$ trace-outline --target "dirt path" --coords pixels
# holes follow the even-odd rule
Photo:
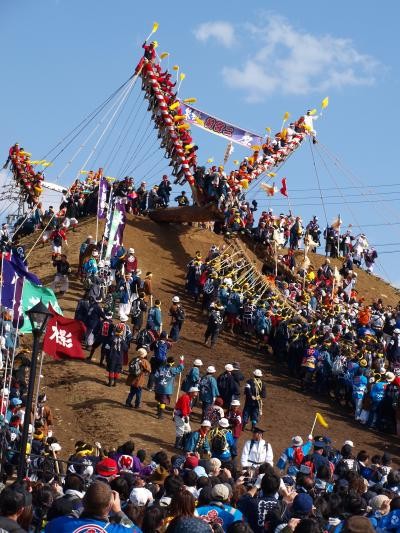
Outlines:
[[[399,440],[367,430],[355,424],[349,413],[331,401],[303,395],[292,379],[285,375],[282,367],[267,354],[257,353],[255,347],[227,333],[222,334],[214,350],[204,347],[205,318],[184,293],[185,266],[198,249],[205,255],[212,243],[221,243],[221,238],[210,232],[186,226],[158,225],[147,219],[138,218],[129,221],[125,231],[124,245],[135,248],[142,272],[152,271],[155,295],[162,300],[165,327],[168,326],[167,310],[172,296],[178,293],[188,311],[180,342],[173,348],[173,355],[185,354],[188,368],[195,357],[200,357],[205,365],[214,364],[220,373],[227,362],[239,361],[246,380],[255,368],[262,368],[267,386],[267,397],[260,425],[266,429],[266,438],[271,442],[276,458],[294,435],[308,436],[316,410],[321,412],[331,424],[329,430],[324,430],[339,448],[347,438],[353,440],[358,450],[363,448],[376,453],[387,450],[398,457]],[[114,388],[106,388],[106,372],[94,363],[68,361],[55,362],[46,357],[43,372],[44,378],[42,383],[56,416],[56,434],[63,445],[65,457],[71,450],[75,440],[82,439],[92,441],[99,440],[106,446],[112,446],[131,438],[135,441],[137,449],[142,447],[150,451],[162,448],[173,452],[174,424],[168,417],[162,421],[156,419],[154,395],[144,390],[141,410],[128,410],[123,406],[128,390],[123,381]],[[55,271],[49,263],[49,248],[39,249],[31,257],[30,268],[49,284]],[[75,266],[80,243],[94,230],[94,222],[86,221],[80,225],[80,232],[69,236],[69,260]],[[72,313],[82,292],[80,283],[73,277],[70,290],[59,302],[66,315]],[[193,419],[193,428],[200,422],[200,412],[196,409]],[[241,442],[250,435],[247,431]]]

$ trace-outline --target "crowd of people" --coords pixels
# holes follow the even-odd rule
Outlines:
[[[34,205],[38,204],[42,190],[43,172],[35,170],[34,165],[31,161],[30,157],[30,153],[26,152],[24,148],[20,147],[19,142],[10,147],[8,157],[2,169],[7,169],[10,164],[15,181],[29,207],[33,207]]]
[[[203,532],[234,533],[291,532],[304,533],[375,532],[386,533],[398,531],[400,512],[400,473],[388,452],[371,456],[363,449],[357,452],[353,441],[347,441],[337,450],[326,435],[303,440],[300,435],[294,436],[275,462],[272,448],[263,429],[254,427],[250,438],[245,442],[240,460],[234,456],[219,458],[206,447],[211,430],[204,420],[199,430],[190,435],[193,442],[199,433],[198,444],[190,451],[170,455],[161,449],[148,458],[145,449],[136,450],[132,440],[106,450],[98,443],[76,442],[74,451],[65,463],[57,459],[57,450],[61,448],[53,437],[47,437],[45,445],[37,430],[31,445],[38,455],[42,447],[49,450],[32,477],[5,485],[0,492],[0,527],[5,531],[21,533],[27,532],[64,533],[91,532],[174,533]],[[226,440],[232,441],[234,429],[226,429]],[[227,419],[221,417],[219,425],[224,427]]]

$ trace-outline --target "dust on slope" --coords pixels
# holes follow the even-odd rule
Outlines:
[[[163,304],[164,328],[169,329],[168,310],[172,296],[179,293],[187,311],[187,316],[180,341],[173,349],[173,355],[185,354],[187,369],[195,357],[201,357],[205,366],[214,364],[220,373],[226,362],[239,361],[246,380],[256,366],[264,371],[268,394],[260,425],[266,429],[266,437],[271,443],[277,455],[294,434],[306,437],[310,429],[315,411],[321,411],[331,424],[329,434],[336,446],[341,446],[345,439],[352,438],[358,449],[363,448],[375,453],[387,449],[394,453],[397,439],[375,433],[355,425],[349,412],[326,400],[301,394],[296,383],[284,373],[282,366],[265,353],[258,353],[253,345],[224,332],[214,350],[204,347],[203,342],[206,319],[184,292],[186,265],[198,249],[205,255],[212,243],[222,244],[222,238],[210,232],[188,226],[172,225],[158,225],[146,218],[129,218],[125,232],[124,245],[135,248],[142,272],[152,271],[155,296],[160,298]],[[152,450],[163,448],[173,452],[174,425],[168,414],[162,422],[155,417],[156,405],[152,394],[144,390],[141,410],[126,410],[124,403],[128,389],[122,381],[116,388],[106,388],[106,372],[93,363],[69,361],[55,362],[46,357],[43,383],[56,415],[56,434],[64,445],[65,457],[71,450],[76,439],[99,440],[108,447],[132,438],[138,448],[143,447]],[[30,258],[30,267],[46,284],[52,280],[54,271],[49,258],[50,253],[48,247],[38,248]],[[69,260],[76,272],[79,245],[89,233],[94,234],[94,220],[81,223],[79,232],[69,235]],[[82,293],[81,283],[72,275],[69,293],[59,300],[65,314],[72,314]],[[196,409],[193,419],[193,428],[200,422],[200,411]],[[248,438],[248,432],[240,439]],[[362,295],[361,282],[359,288]]]

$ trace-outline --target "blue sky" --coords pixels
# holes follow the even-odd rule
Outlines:
[[[319,197],[317,174],[325,199],[326,218],[330,221],[340,212],[345,225],[352,224],[357,234],[359,224],[373,244],[400,243],[400,224],[385,227],[388,222],[399,222],[400,179],[397,169],[397,125],[399,121],[399,62],[396,43],[400,6],[393,0],[385,2],[383,6],[370,2],[321,2],[314,1],[277,3],[257,0],[248,4],[239,1],[165,2],[140,3],[129,0],[39,0],[2,0],[0,8],[2,29],[0,33],[1,103],[0,149],[5,158],[9,145],[18,140],[37,160],[129,77],[141,54],[140,46],[156,20],[160,24],[157,35],[159,50],[170,52],[170,66],[177,64],[186,75],[180,95],[197,98],[197,107],[248,129],[264,133],[267,126],[279,131],[284,112],[288,110],[295,119],[308,108],[319,107],[322,99],[329,94],[331,104],[316,123],[320,144],[314,149],[315,169],[309,145],[305,145],[289,160],[276,179],[287,178],[291,207],[307,221],[315,213],[325,226],[325,213]],[[200,148],[200,161],[212,157],[219,163],[227,146],[224,140],[195,129],[193,135]],[[398,253],[381,253],[400,249],[400,244],[377,247],[383,269],[376,272],[399,284],[397,268]],[[138,182],[155,167],[162,174],[166,169],[156,166],[163,154],[155,149],[148,159],[144,148],[138,161],[147,160],[132,173]],[[138,126],[145,128],[147,117],[143,102],[139,111],[139,86],[135,88],[120,118],[120,125],[131,110],[138,109]],[[289,203],[279,195],[269,203],[257,185],[251,191],[250,198],[256,197],[262,209],[271,206],[276,212],[287,211]],[[54,180],[69,159],[66,152],[47,173],[48,181]],[[75,176],[76,168],[72,165],[59,181],[68,185]],[[150,151],[156,140],[150,130],[141,129],[138,136],[151,139]],[[121,169],[121,161],[115,160],[107,172],[112,175]],[[96,163],[103,164],[109,155],[105,146]],[[240,159],[247,152],[237,147],[231,159]],[[79,167],[86,158],[83,152],[76,162]]]

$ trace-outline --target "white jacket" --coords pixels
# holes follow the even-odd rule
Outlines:
[[[247,440],[243,448],[241,459],[241,463],[242,467],[256,467],[261,464],[268,463],[273,467],[273,451],[271,445],[263,439],[259,440],[261,441]]]

